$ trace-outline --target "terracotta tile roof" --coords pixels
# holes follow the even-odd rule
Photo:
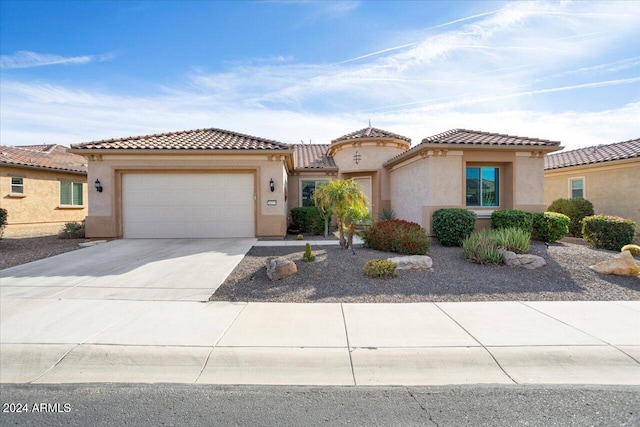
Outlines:
[[[336,139],[332,140],[332,143],[364,138],[383,138],[398,139],[406,141],[411,143],[411,139],[407,137],[377,128],[371,127],[367,127],[340,137]]]
[[[209,128],[166,133],[104,140],[71,145],[75,149],[129,149],[156,150],[160,149],[169,150],[252,150],[256,149],[275,150],[284,150],[291,149],[291,145],[275,141],[230,131],[213,128]]]
[[[551,154],[545,157],[545,170],[557,169],[566,167],[598,163],[631,158],[640,157],[640,138],[624,141],[605,145],[601,145],[561,152]]]
[[[421,151],[426,144],[452,144],[476,146],[528,146],[551,147],[559,147],[560,142],[534,138],[513,136],[504,134],[492,133],[462,129],[454,129],[428,137],[423,139],[421,143],[387,161],[384,165],[390,165],[401,159],[409,158]]]
[[[10,166],[20,166],[32,168],[56,170],[84,174],[87,174],[87,161],[84,157],[75,154],[69,153],[67,147],[56,145],[11,146],[0,145],[0,164],[4,164]]]
[[[294,164],[297,169],[338,169],[333,158],[327,155],[327,151],[330,145],[328,144],[296,144],[293,146],[294,150]]]
[[[503,134],[485,132],[462,129],[455,129],[422,139],[422,143],[443,143],[450,144],[483,145],[518,146],[559,146],[560,142],[534,138],[514,136]]]

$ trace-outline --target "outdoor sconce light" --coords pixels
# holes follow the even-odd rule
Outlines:
[[[102,192],[103,190],[103,188],[99,180],[100,179],[96,179],[95,183],[94,184],[95,187],[98,192]]]
[[[270,179],[269,183],[271,192],[274,192],[275,190],[275,185],[273,179]]]

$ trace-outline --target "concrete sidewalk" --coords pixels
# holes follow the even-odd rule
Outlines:
[[[498,384],[640,384],[640,302],[483,302],[392,304],[305,304],[145,301],[22,299],[3,299],[0,311],[0,381],[7,383],[158,382],[233,384],[384,385]]]

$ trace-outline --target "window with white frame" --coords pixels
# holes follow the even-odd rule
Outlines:
[[[499,171],[499,167],[489,166],[471,166],[466,168],[466,206],[473,207],[498,207],[500,202],[499,197],[500,192]]]
[[[318,185],[319,185],[327,181],[325,180],[301,180],[301,207],[315,206],[314,205],[312,197]]]
[[[584,198],[584,179],[582,178],[574,178],[569,180],[570,182],[570,198],[574,199],[575,198]]]
[[[60,205],[73,206],[83,206],[83,183],[67,182],[60,182]]]
[[[20,177],[11,177],[11,190],[10,190],[12,194],[24,194],[24,178]]]

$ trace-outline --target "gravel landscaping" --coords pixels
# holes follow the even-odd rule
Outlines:
[[[314,247],[313,252],[318,256],[315,262],[306,263],[301,260],[304,247],[253,247],[217,291],[211,296],[212,301],[327,302],[397,303],[447,301],[504,301],[545,300],[549,301],[590,300],[640,300],[640,278],[601,275],[590,270],[588,266],[612,257],[616,252],[592,249],[583,245],[562,242],[553,244],[548,249],[542,242],[532,242],[530,253],[544,257],[548,265],[538,270],[501,266],[486,266],[470,263],[463,256],[460,248],[443,246],[433,240],[429,254],[433,261],[433,271],[399,270],[396,278],[386,280],[369,278],[363,273],[364,263],[373,258],[385,259],[397,255],[358,247],[355,254],[336,247]],[[266,276],[265,261],[275,255],[297,263],[298,273],[274,283]]]
[[[67,252],[79,249],[79,243],[84,242],[84,239],[60,239],[54,235],[49,236],[45,236],[26,238],[3,238],[0,242],[0,270]]]

